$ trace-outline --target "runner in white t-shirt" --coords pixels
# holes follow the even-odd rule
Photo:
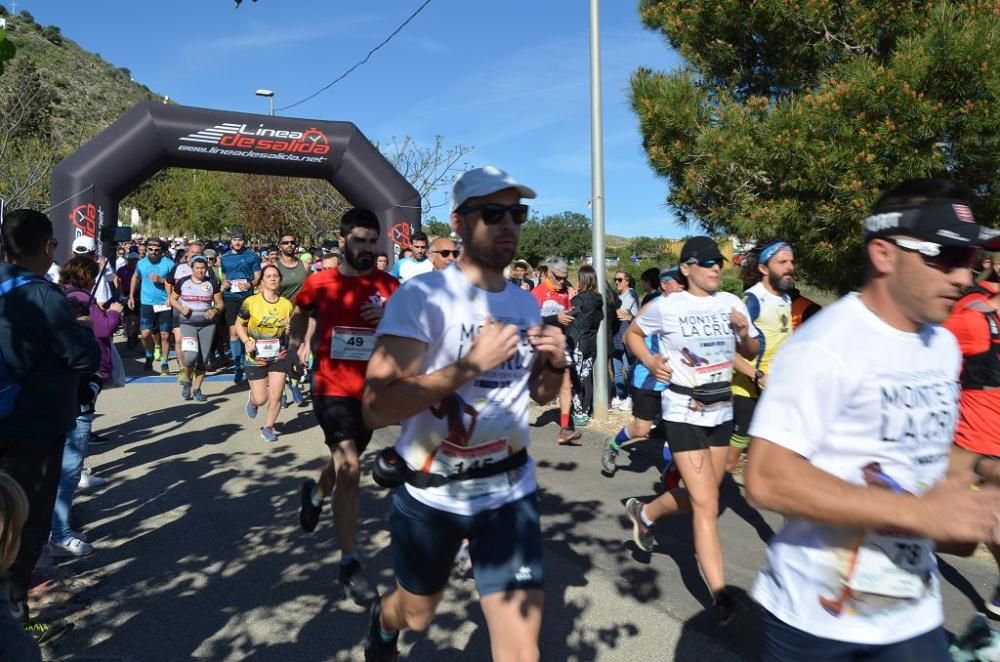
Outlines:
[[[861,660],[943,662],[950,659],[934,553],[936,543],[970,543],[992,539],[1000,510],[1000,488],[979,482],[970,471],[945,478],[958,412],[958,381],[962,358],[954,336],[939,325],[971,280],[977,245],[996,246],[998,232],[974,225],[965,189],[948,180],[909,180],[886,193],[865,222],[866,273],[860,293],[852,293],[820,313],[795,333],[778,353],[750,427],[751,449],[746,479],[750,496],[757,505],[787,515],[785,527],[770,540],[766,563],[754,586],[753,596],[766,610],[764,659],[773,662],[808,660]]]
[[[626,512],[633,524],[633,542],[646,552],[655,547],[653,524],[663,517],[684,513],[693,514],[695,550],[703,573],[713,595],[715,614],[723,624],[731,618],[734,603],[726,588],[717,522],[720,483],[723,478],[733,424],[731,382],[735,352],[747,358],[756,357],[759,347],[757,328],[750,324],[746,307],[738,296],[719,290],[724,257],[711,237],[701,236],[688,240],[682,248],[679,267],[688,290],[660,297],[644,308],[625,336],[628,348],[658,381],[670,383],[662,396],[662,414],[667,439],[685,487],[672,489],[646,505],[634,497],[626,502]],[[653,355],[644,341],[645,336],[659,336],[659,354]]]
[[[505,279],[502,271],[515,255],[521,226],[529,215],[520,198],[535,198],[535,193],[496,168],[486,167],[465,172],[454,182],[451,226],[462,238],[464,251],[457,262],[445,269],[407,280],[388,302],[377,332],[379,340],[369,362],[363,405],[365,420],[373,428],[403,423],[394,451],[417,476],[396,492],[390,519],[396,589],[373,604],[365,652],[366,661],[395,660],[400,629],[426,630],[441,599],[462,540],[467,539],[480,602],[491,636],[494,659],[537,659],[543,602],[542,545],[534,465],[526,455],[530,440],[528,398],[547,403],[558,392],[567,363],[562,330],[543,325],[534,297]],[[481,475],[432,487],[416,487],[411,481],[432,474],[451,476],[472,470]],[[509,470],[490,473],[489,466],[503,461]]]

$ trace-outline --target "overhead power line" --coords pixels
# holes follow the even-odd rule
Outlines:
[[[380,43],[369,51],[364,58],[352,66],[331,82],[308,96],[291,104],[276,109],[276,111],[282,111],[290,109],[302,104],[316,97],[346,77],[359,67],[369,61],[373,54],[383,47],[391,40],[425,8],[432,0],[426,0],[412,13],[391,33]]]

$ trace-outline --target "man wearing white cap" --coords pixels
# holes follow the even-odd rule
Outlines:
[[[113,286],[117,288],[116,276],[112,267],[105,258],[98,259],[96,255],[96,240],[88,236],[80,236],[75,238],[72,244],[72,251],[74,255],[81,255],[88,256],[98,261],[100,269],[94,293],[96,302],[102,307],[112,298]]]
[[[490,632],[494,659],[537,659],[543,605],[541,539],[534,464],[526,452],[530,442],[528,398],[547,403],[558,393],[567,364],[563,331],[542,324],[538,306],[531,295],[506,280],[502,272],[516,253],[520,231],[530,209],[519,201],[536,193],[493,166],[464,172],[454,183],[451,228],[462,238],[463,252],[454,266],[406,281],[388,302],[377,333],[378,341],[368,367],[362,408],[366,422],[371,429],[401,423],[401,435],[395,446],[380,453],[375,474],[381,485],[408,483],[396,491],[390,520],[396,589],[372,605],[364,658],[369,661],[396,660],[398,635],[402,629],[426,630],[441,600],[459,547],[467,539],[480,601]],[[397,481],[389,481],[380,467],[398,467]]]

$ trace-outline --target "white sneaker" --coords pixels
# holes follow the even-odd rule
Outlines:
[[[632,401],[631,397],[626,397],[625,399],[620,401],[619,405],[617,407],[618,410],[626,412],[631,412],[632,408]]]
[[[85,467],[81,472],[78,487],[80,489],[91,489],[103,486],[109,481],[102,477],[94,475],[89,468]]]
[[[624,401],[616,396],[613,398],[611,402],[611,407],[614,409],[619,409],[621,404]]]
[[[50,540],[48,546],[49,555],[54,558],[61,557],[81,557],[86,556],[94,552],[94,548],[91,544],[72,536],[63,541]]]

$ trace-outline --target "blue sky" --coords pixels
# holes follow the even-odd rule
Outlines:
[[[280,114],[355,122],[371,139],[381,141],[408,135],[428,144],[440,133],[448,144],[472,145],[471,165],[497,164],[540,192],[535,205],[542,214],[570,210],[590,214],[589,22],[588,0],[509,0],[491,3],[475,0],[433,0],[417,18],[361,68],[317,98]],[[16,7],[29,10],[40,24],[58,24],[65,35],[117,66],[129,67],[135,79],[181,104],[266,113],[266,100],[253,95],[258,87],[274,89],[277,108],[306,97],[363,57],[420,4],[420,0],[271,0],[245,1],[237,11],[232,0],[22,0]],[[635,117],[627,105],[628,75],[638,66],[672,70],[680,61],[659,36],[640,26],[636,0],[604,0],[601,6],[607,231],[612,234],[678,236],[685,233],[664,205],[666,182],[653,176],[643,154]],[[445,202],[446,190],[435,195],[434,202]]]

